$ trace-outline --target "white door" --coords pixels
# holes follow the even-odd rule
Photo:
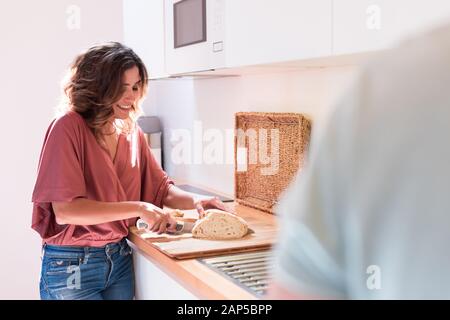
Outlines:
[[[198,300],[197,297],[183,287],[171,277],[164,272],[151,262],[146,255],[138,250],[134,250],[133,255],[133,260],[135,275],[135,296],[137,300]]]

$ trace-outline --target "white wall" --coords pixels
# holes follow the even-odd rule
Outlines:
[[[233,157],[233,144],[224,144],[225,149],[222,164],[207,164],[203,161],[199,164],[174,164],[171,159],[172,147],[170,140],[172,130],[182,128],[194,131],[194,121],[201,121],[203,130],[212,128],[219,129],[225,136],[225,129],[234,129],[234,113],[239,111],[300,112],[309,115],[314,122],[315,127],[324,118],[356,72],[357,68],[351,66],[339,67],[308,69],[293,72],[253,75],[207,79],[193,79],[159,80],[150,82],[150,90],[148,99],[144,104],[144,111],[148,114],[154,114],[160,116],[164,127],[164,136],[165,168],[170,176],[212,188],[225,193],[232,195],[233,191],[234,165],[227,158],[227,153]],[[210,143],[206,142],[203,145],[204,149]]]
[[[0,262],[0,299],[39,299],[38,290],[40,266],[40,237],[30,228],[32,207],[31,198],[40,150],[45,132],[53,116],[53,110],[59,98],[59,82],[65,70],[77,53],[97,42],[108,40],[122,41],[123,35],[122,10],[122,0],[47,0],[33,1],[19,0],[11,1],[1,0],[0,5],[0,94],[2,122],[0,128],[1,132],[0,189],[0,215],[2,234],[2,258]],[[80,29],[77,29],[76,13],[66,11],[70,5],[76,5],[80,10]],[[68,28],[73,25],[75,29]]]

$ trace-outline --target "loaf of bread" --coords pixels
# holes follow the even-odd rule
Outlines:
[[[207,213],[205,217],[197,221],[193,227],[192,234],[194,238],[199,238],[215,240],[239,239],[248,233],[248,225],[246,221],[240,217],[227,212],[216,209],[211,209],[204,212]]]

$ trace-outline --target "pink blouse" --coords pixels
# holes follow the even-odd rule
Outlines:
[[[83,198],[105,202],[134,201],[146,201],[162,208],[163,201],[170,187],[173,183],[155,160],[140,128],[128,135],[119,135],[116,158],[112,161],[107,150],[101,147],[96,140],[94,135],[82,117],[77,112],[69,112],[63,116],[54,120],[48,128],[41,152],[36,182],[32,198],[33,205],[32,228],[40,234],[44,243],[56,245],[87,246],[100,247],[112,242],[117,242],[128,235],[128,227],[134,224],[136,219],[121,220],[89,226],[75,225],[60,225],[56,223],[55,216],[51,203],[54,201],[69,202],[77,198]]]

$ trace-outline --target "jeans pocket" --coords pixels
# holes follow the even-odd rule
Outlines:
[[[54,275],[66,275],[66,276],[71,274],[78,268],[79,268],[80,263],[79,259],[75,258],[71,258],[51,257],[53,258],[48,258],[45,268],[45,272],[47,276]]]
[[[41,298],[44,299],[57,299],[61,299],[69,293],[75,291],[71,289],[81,289],[81,277],[80,262],[77,257],[47,257],[44,257],[43,267],[41,277]]]

